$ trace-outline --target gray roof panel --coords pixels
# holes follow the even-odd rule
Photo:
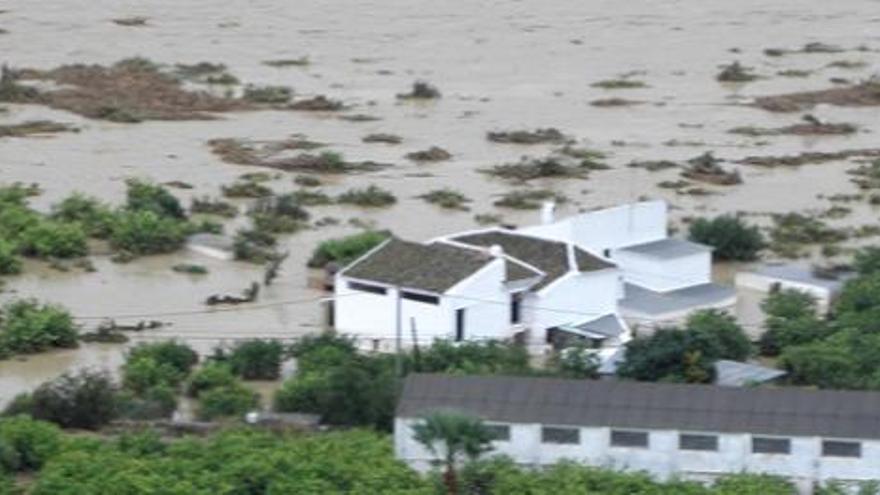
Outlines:
[[[532,423],[603,427],[615,427],[777,435],[880,439],[880,392],[814,390],[790,387],[780,388],[746,388],[616,381],[571,380],[550,378],[492,376],[463,376],[414,374],[407,377],[397,412],[398,417],[417,417],[434,410],[454,408],[492,421],[516,423]]]
[[[444,292],[491,262],[495,258],[483,252],[442,243],[422,244],[393,238],[366,257],[345,268],[342,272],[343,276],[413,289],[439,293]]]
[[[689,256],[702,253],[711,252],[712,248],[708,246],[680,239],[670,238],[634,245],[621,249],[621,251],[638,254],[654,258],[663,259],[672,259]]]

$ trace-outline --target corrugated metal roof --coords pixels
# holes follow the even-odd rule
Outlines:
[[[814,390],[795,388],[744,388],[617,381],[572,380],[548,378],[493,376],[461,376],[430,374],[414,374],[407,377],[397,411],[398,417],[417,417],[436,410],[454,409],[493,421],[516,423],[533,423],[582,426],[658,429],[796,436],[880,439],[880,392]]]
[[[623,251],[661,259],[672,259],[712,251],[710,247],[700,244],[680,239],[669,238],[631,246],[621,249]]]
[[[570,325],[560,325],[559,329],[577,333],[592,337],[594,336],[605,337],[616,337],[622,334],[625,330],[620,321],[614,314],[609,314],[586,322]]]
[[[678,312],[725,302],[735,297],[737,292],[734,288],[712,283],[707,283],[666,292],[656,292],[634,284],[626,283],[624,287],[625,296],[619,303],[620,307],[629,310],[652,316]]]
[[[714,364],[716,374],[715,383],[722,386],[733,386],[740,387],[760,383],[768,382],[786,375],[785,371],[749,363],[729,360],[718,360]]]
[[[344,269],[342,274],[347,277],[433,292],[442,293],[491,262],[495,258],[483,252],[442,243],[422,244],[393,238],[384,245],[365,258]]]

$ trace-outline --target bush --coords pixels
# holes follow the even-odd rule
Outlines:
[[[224,417],[242,416],[259,405],[259,395],[240,383],[209,389],[200,394],[198,414],[202,420],[212,420]]]
[[[53,347],[68,348],[77,346],[78,334],[77,329],[69,312],[60,306],[41,304],[34,300],[19,300],[10,303],[3,307],[0,324],[0,344],[11,352],[24,353],[40,352]]]
[[[110,243],[116,249],[138,255],[159,254],[172,252],[180,248],[185,242],[188,233],[187,224],[176,219],[168,217],[163,217],[152,211],[133,211],[119,214],[115,219],[111,228]]]
[[[46,461],[60,450],[61,439],[59,429],[54,425],[22,416],[0,419],[0,473],[4,470],[10,472],[37,471],[44,465]]]
[[[127,186],[127,197],[126,208],[131,211],[140,212],[152,212],[162,217],[169,217],[177,219],[185,219],[186,215],[185,210],[175,196],[162,186],[148,182],[135,179],[131,179],[126,182]]]
[[[691,241],[708,245],[714,248],[714,256],[719,260],[751,261],[757,259],[759,251],[764,248],[766,244],[763,236],[757,226],[749,226],[739,217],[728,215],[722,215],[711,220],[702,218],[694,221],[689,228],[689,237]]]
[[[273,380],[280,377],[282,361],[284,357],[284,346],[277,340],[249,340],[239,344],[228,354],[227,361],[231,370],[234,374],[246,380]]]
[[[762,302],[761,307],[766,316],[765,323],[765,332],[761,335],[760,342],[761,354],[769,356],[776,356],[784,349],[791,346],[809,343],[823,338],[829,335],[831,331],[828,324],[817,317],[816,301],[810,294],[792,289],[773,292]]]
[[[59,222],[81,224],[89,235],[99,238],[105,238],[109,236],[114,214],[109,208],[99,200],[78,193],[74,193],[52,207],[51,218]]]
[[[157,343],[141,344],[132,349],[129,354],[128,361],[134,361],[145,358],[151,358],[160,364],[166,364],[172,367],[183,376],[188,376],[192,368],[198,361],[198,355],[192,348],[185,344],[174,341],[166,341]]]
[[[383,242],[391,236],[390,231],[367,231],[337,239],[333,239],[321,242],[313,252],[307,264],[310,268],[321,268],[332,262],[341,265],[345,265],[358,258]]]
[[[19,248],[23,255],[44,258],[67,258],[83,256],[88,253],[87,237],[81,226],[75,223],[69,224],[51,221],[42,221],[26,229],[22,234],[19,243]]]
[[[385,207],[390,206],[396,203],[397,199],[391,192],[370,184],[367,188],[356,189],[352,189],[343,193],[338,196],[337,201],[342,204],[350,204],[363,207]]]
[[[182,381],[183,377],[182,373],[172,365],[166,362],[159,363],[155,358],[147,356],[129,359],[123,367],[123,386],[137,395],[143,394],[148,390],[158,386],[162,386],[171,388],[175,387]]]
[[[30,413],[32,417],[54,423],[64,428],[98,429],[116,417],[118,401],[117,388],[107,373],[84,370],[75,375],[66,374],[37,388],[32,395],[31,401],[33,409]]]
[[[153,420],[171,417],[177,407],[177,395],[175,390],[167,385],[160,384],[149,388],[139,393],[135,393],[131,391],[123,391],[118,398],[119,408],[119,416],[134,420]]]
[[[861,275],[869,275],[880,271],[880,248],[876,247],[868,247],[857,252],[854,258],[853,268]]]
[[[289,102],[293,95],[293,91],[289,88],[284,86],[258,86],[248,85],[244,90],[242,98],[255,103],[270,104],[281,104]]]
[[[0,275],[14,275],[20,273],[22,268],[22,260],[18,257],[16,246],[5,240],[0,240]]]
[[[236,382],[236,378],[232,371],[227,363],[213,361],[209,361],[202,367],[194,372],[189,381],[187,387],[187,395],[191,397],[198,397],[202,392],[216,388],[230,386]]]
[[[234,255],[237,260],[248,261],[254,263],[264,263],[272,260],[280,256],[275,249],[277,241],[271,233],[262,230],[254,229],[244,229],[238,231],[234,237],[233,246]]]

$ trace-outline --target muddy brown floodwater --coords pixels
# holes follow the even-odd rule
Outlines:
[[[879,69],[880,3],[876,0],[741,0],[610,1],[496,0],[487,2],[404,0],[300,0],[201,0],[122,3],[112,0],[6,0],[0,14],[0,63],[45,70],[68,63],[109,63],[138,55],[164,64],[222,62],[242,82],[291,86],[302,98],[322,94],[351,106],[346,115],[367,114],[380,120],[339,119],[337,113],[273,111],[222,114],[218,120],[127,124],[96,121],[39,106],[4,104],[0,125],[44,119],[76,125],[81,131],[44,137],[0,138],[0,182],[38,182],[46,191],[32,202],[41,209],[76,190],[118,203],[124,194],[124,178],[134,176],[192,183],[195,189],[174,192],[184,198],[219,194],[220,186],[255,168],[223,163],[205,143],[220,137],[276,141],[298,132],[351,159],[394,163],[393,167],[377,172],[335,177],[323,188],[328,194],[373,184],[392,190],[400,200],[393,208],[370,211],[338,206],[312,208],[314,217],[332,216],[343,220],[339,225],[298,233],[282,241],[292,254],[276,284],[264,291],[258,304],[229,311],[209,310],[201,303],[208,294],[237,292],[263,274],[257,266],[211,260],[185,253],[116,264],[98,255],[95,273],[60,273],[35,264],[8,282],[0,299],[31,296],[67,305],[87,328],[108,315],[123,323],[153,318],[172,324],[138,339],[177,337],[205,350],[219,342],[251,337],[296,337],[320,327],[319,293],[306,287],[305,259],[317,241],[353,232],[346,220],[356,217],[415,240],[475,226],[474,213],[499,213],[512,224],[534,221],[536,213],[496,210],[491,203],[513,185],[478,172],[491,165],[549,153],[551,146],[490,143],[486,131],[556,127],[588,147],[608,153],[611,169],[592,171],[588,179],[537,180],[531,185],[556,190],[572,199],[560,214],[647,197],[666,197],[674,206],[674,218],[734,211],[763,212],[826,210],[831,203],[818,197],[857,192],[845,170],[856,165],[848,160],[791,168],[760,168],[732,163],[745,157],[877,147],[878,108],[818,106],[810,112],[824,121],[856,123],[860,131],[851,135],[750,137],[726,132],[737,127],[778,128],[798,123],[799,114],[772,113],[747,105],[754,97],[830,88],[830,78],[865,79]],[[48,378],[81,366],[114,368],[122,360],[122,346],[85,345],[80,349],[0,362],[0,403]],[[718,194],[685,197],[655,184],[680,179],[678,169],[653,172],[624,166],[632,160],[686,160],[709,150],[742,175],[743,185],[705,188]],[[470,212],[441,210],[415,197],[442,186],[457,189],[473,200]],[[720,66],[737,60],[762,77],[748,84],[722,84],[714,80]],[[443,98],[424,102],[396,99],[419,78],[438,86]],[[862,202],[848,204],[854,211],[835,225],[876,224],[876,209]],[[441,146],[453,155],[450,161],[418,164],[404,158],[405,153]],[[870,50],[838,53],[795,53],[809,41]],[[211,274],[194,278],[171,272],[171,265],[182,262],[206,264]],[[644,83],[644,87],[612,90],[591,85],[624,76]],[[364,136],[377,133],[399,134],[401,145],[362,142]],[[642,105],[598,107],[589,102],[621,97]],[[277,191],[293,190],[292,173],[271,182]],[[267,61],[308,57],[309,65],[263,64]],[[113,18],[146,17],[145,25],[118,25]],[[764,56],[765,48],[793,49],[781,57]],[[808,77],[778,77],[779,71],[811,71]],[[859,60],[863,64],[828,66],[837,60]]]

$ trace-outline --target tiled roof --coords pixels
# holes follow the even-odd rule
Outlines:
[[[767,388],[745,388],[603,380],[579,380],[525,377],[485,376],[466,376],[414,374],[407,376],[396,416],[414,418],[439,409],[453,409],[492,421],[515,423],[534,423],[577,426],[683,430],[728,433],[749,433],[771,435],[880,439],[880,392],[815,390],[789,387]]]
[[[422,244],[393,238],[371,254],[341,271],[343,276],[431,292],[442,293],[491,262],[494,258],[483,252],[442,243]]]

